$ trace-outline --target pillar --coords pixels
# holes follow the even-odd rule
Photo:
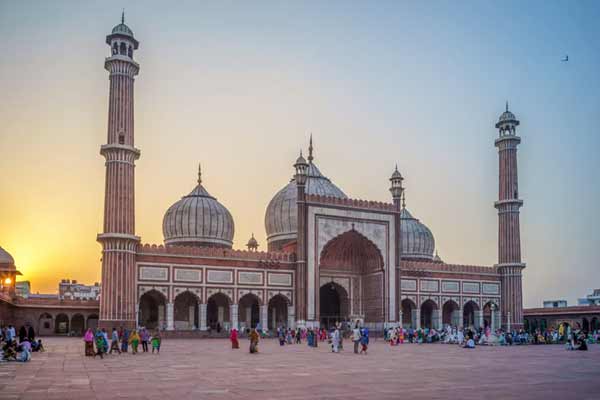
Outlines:
[[[400,307],[399,316],[399,322],[398,326],[402,327],[403,325],[403,313],[400,305],[399,309]]]
[[[420,309],[418,308],[412,310],[412,318],[413,322],[412,327],[416,329],[420,329],[421,325],[421,322]]]
[[[198,311],[199,315],[198,318],[200,327],[198,328],[202,331],[206,331],[208,329],[207,324],[207,304],[201,303],[200,303],[198,307]]]
[[[105,159],[104,218],[102,233],[98,234],[97,240],[102,246],[102,268],[101,272],[102,292],[100,299],[99,327],[110,329],[116,325],[131,329],[137,326],[136,305],[136,250],[140,240],[135,234],[135,161],[140,157],[140,151],[134,146],[134,79],[139,71],[139,64],[133,60],[133,50],[137,50],[139,42],[131,35],[125,36],[118,32],[106,36],[106,43],[113,49],[115,44],[124,43],[132,53],[117,54],[113,51],[111,56],[103,60],[105,69],[109,72],[109,99],[107,141],[101,148],[100,153]]]
[[[167,305],[166,311],[167,315],[167,330],[171,331],[174,330],[174,303],[169,302]]]
[[[514,114],[509,111],[507,102],[506,110],[500,117],[498,122],[495,126],[499,131],[499,136],[495,141],[495,145],[498,149],[499,161],[499,191],[498,200],[493,204],[498,211],[498,262],[496,266],[501,278],[501,310],[509,326],[514,324],[518,328],[523,328],[522,279],[522,270],[526,267],[521,258],[520,227],[520,212],[523,202],[519,197],[518,183],[517,148],[521,141],[520,137],[516,135],[516,128],[520,123],[516,118]]]
[[[476,329],[481,328],[484,326],[483,315],[483,311],[479,310],[478,310],[474,312],[475,324]]]
[[[139,321],[139,303],[136,303],[135,306],[135,322],[136,328],[139,328],[140,324]]]
[[[231,318],[231,329],[239,329],[238,324],[238,315],[239,305],[237,304],[233,304],[230,306]]]
[[[296,329],[295,323],[295,319],[294,310],[295,310],[294,306],[289,306],[287,307],[288,323],[288,327],[294,329]]]
[[[443,325],[442,310],[440,309],[436,310],[434,310],[434,315],[436,315],[437,324],[435,324],[435,328],[439,331],[440,331],[443,329]]]
[[[499,309],[496,309],[492,314],[495,322],[494,325],[494,329],[496,330],[500,328],[501,326],[501,313]]]
[[[511,314],[509,311],[507,314],[507,323],[506,321],[507,327],[507,331],[511,332]]]
[[[268,329],[268,306],[266,305],[261,305],[260,308],[260,327],[262,331],[267,331]]]

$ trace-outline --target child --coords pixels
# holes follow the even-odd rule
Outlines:
[[[161,339],[158,331],[156,331],[156,333],[152,336],[151,341],[152,348],[152,352],[153,354],[156,349],[157,355],[160,351]]]

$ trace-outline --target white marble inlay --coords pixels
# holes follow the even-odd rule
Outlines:
[[[263,274],[260,272],[250,272],[240,271],[238,274],[238,278],[239,282],[237,283],[246,284],[262,284],[263,280]]]
[[[207,281],[213,283],[233,283],[233,276],[232,271],[231,271],[208,270],[207,277]]]
[[[500,292],[499,284],[495,283],[483,283],[482,286],[482,290],[484,294],[499,294]]]
[[[268,276],[268,283],[269,285],[278,286],[291,286],[292,284],[292,276],[291,274],[281,273],[269,273]]]
[[[401,279],[401,290],[412,291],[416,291],[417,289],[417,281],[413,279]]]
[[[140,266],[140,280],[166,281],[168,281],[168,267]]]
[[[460,285],[458,281],[442,281],[442,291],[445,292],[456,293],[460,292]]]
[[[480,291],[480,286],[478,282],[463,282],[463,292],[466,293],[479,293]]]
[[[202,270],[198,270],[186,269],[175,268],[175,281],[184,281],[201,282],[202,280],[202,273],[201,275]]]

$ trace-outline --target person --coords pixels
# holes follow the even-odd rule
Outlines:
[[[283,327],[281,327],[278,331],[278,338],[280,346],[284,346],[285,342],[285,333]]]
[[[115,327],[113,327],[111,339],[111,342],[109,354],[112,354],[113,350],[121,354],[121,350],[119,348],[119,338],[118,333]]]
[[[32,342],[32,352],[44,352],[45,350],[43,346],[42,341],[41,339],[38,339],[37,342]],[[92,350],[93,352],[93,347]]]
[[[27,362],[30,361],[31,357],[31,345],[27,337],[24,337],[24,339],[20,344],[21,351],[18,357],[17,356],[17,361],[23,362]]]
[[[128,352],[129,336],[130,334],[127,328],[123,329],[121,337],[121,350],[123,353],[127,353]]]
[[[354,329],[353,330],[352,338],[354,345],[354,353],[357,354],[359,353],[359,348],[361,336],[360,330],[358,326],[358,324],[356,324]]]
[[[336,327],[332,334],[332,352],[337,353],[339,352],[340,338],[340,333],[338,328]]]
[[[301,344],[301,333],[302,333],[300,328],[297,328],[296,334],[295,336],[295,340],[296,344]]]
[[[94,358],[99,355],[102,359],[105,352],[104,344],[105,342],[104,335],[103,335],[101,330],[98,329],[95,335],[95,339],[97,351],[94,355]]]
[[[35,339],[35,332],[33,327],[31,326],[29,326],[28,331],[28,338],[30,343],[33,343]]]
[[[157,330],[151,339],[152,348],[152,352],[153,354],[156,349],[157,354],[160,352],[161,338],[158,330]]]
[[[252,329],[249,336],[250,344],[250,345],[249,349],[250,353],[257,353],[258,349],[259,335],[256,329]]]
[[[466,342],[464,346],[464,348],[468,348],[471,349],[475,348],[475,342],[472,336],[469,336],[469,338]]]
[[[140,342],[140,338],[136,330],[133,330],[130,336],[129,341],[132,347],[132,354],[137,354],[138,350],[139,342]]]
[[[102,334],[104,341],[104,347],[103,345],[104,353],[106,354],[108,353],[109,345],[108,335],[105,328],[102,328]]]
[[[91,328],[90,329],[89,327],[84,336],[85,350],[85,356],[94,356],[94,336],[93,332]]]
[[[360,341],[361,345],[361,349],[360,354],[367,354],[367,352],[369,341],[369,332],[368,328],[364,327],[361,333],[361,337]]]
[[[142,328],[140,337],[141,339],[141,341],[143,352],[148,352],[148,348],[149,334],[148,330],[146,328]]]
[[[21,326],[21,328],[19,330],[19,343],[22,343],[27,336],[27,329],[24,327],[26,326]]]
[[[230,341],[231,339],[232,349],[239,349],[238,333],[237,329],[234,328],[231,330]]]

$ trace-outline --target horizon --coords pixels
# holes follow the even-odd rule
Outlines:
[[[133,2],[90,4],[24,2],[0,5],[0,25],[6,57],[0,63],[0,90],[7,94],[1,116],[0,147],[6,151],[0,159],[0,245],[14,257],[16,266],[31,283],[33,292],[56,292],[61,278],[92,284],[100,281],[101,249],[95,235],[102,231],[104,162],[98,151],[106,139],[108,104],[108,75],[102,64],[110,49],[103,39],[120,20],[123,3],[126,21],[141,44],[135,55],[141,67],[136,82],[136,145],[142,152],[136,168],[136,231],[143,243],[162,244],[162,218],[168,207],[194,189],[199,161],[202,165],[204,187],[232,212],[235,224],[234,248],[243,248],[252,233],[266,250],[264,215],[269,200],[292,178],[294,162],[301,148],[306,155],[309,137],[313,133],[316,166],[351,198],[391,202],[388,180],[396,163],[405,180],[407,209],[432,230],[441,259],[450,264],[494,265],[497,261],[498,216],[493,204],[498,196],[498,154],[493,141],[499,135],[494,126],[507,101],[521,123],[516,133],[523,139],[518,151],[523,259],[527,266],[523,273],[524,307],[540,307],[544,299],[567,299],[570,305],[599,287],[596,258],[599,192],[595,172],[599,170],[597,123],[600,100],[600,45],[593,39],[600,36],[600,4],[588,1],[566,6],[557,2],[484,4],[475,2],[465,11],[443,1],[432,5],[383,3],[373,6],[343,3],[346,7],[308,3],[302,5],[261,2],[259,6],[190,2],[173,9]],[[506,14],[514,18],[506,27],[498,23]],[[536,10],[512,16],[511,9]],[[569,63],[560,62],[569,53]]]

